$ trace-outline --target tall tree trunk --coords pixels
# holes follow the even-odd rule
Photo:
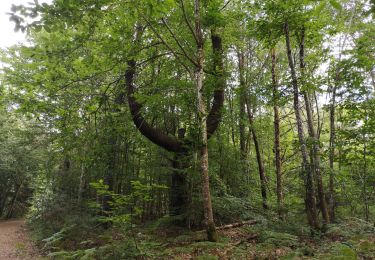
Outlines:
[[[363,160],[364,164],[363,169],[363,176],[362,180],[363,184],[362,191],[364,207],[364,216],[366,221],[369,221],[369,215],[370,215],[368,198],[367,189],[367,143],[366,138],[367,138],[364,134],[363,136],[364,141],[363,154]]]
[[[80,152],[82,159],[81,157],[80,164],[80,174],[78,190],[77,199],[78,204],[80,205],[82,201],[84,192],[85,192],[86,178],[87,169],[86,160],[86,149],[87,144],[85,143],[84,143],[81,151]]]
[[[239,51],[238,54],[239,77],[239,84],[240,82],[239,89],[239,124],[240,146],[240,150],[242,163],[245,165],[246,164],[245,159],[246,161],[246,143],[245,122],[245,99],[246,85],[244,72],[245,62],[245,56],[243,52],[244,51]]]
[[[253,120],[253,115],[251,106],[247,96],[245,77],[245,56],[243,52],[239,52],[238,55],[239,64],[240,94],[240,116],[239,120],[240,140],[240,148],[243,162],[245,166],[246,152],[246,142],[244,121],[245,113],[245,106],[247,107],[247,111],[250,130],[252,135],[255,148],[259,174],[261,186],[262,204],[264,209],[268,209],[267,198],[267,190],[264,163],[261,154],[258,138],[254,127]]]
[[[234,112],[234,95],[233,90],[230,90],[228,94],[228,106],[230,118],[230,138],[232,142],[233,146],[236,146],[236,132],[235,134],[236,124]]]
[[[334,179],[335,172],[334,168],[335,150],[336,128],[335,122],[336,110],[336,94],[337,84],[339,84],[339,71],[337,68],[334,83],[331,89],[331,99],[329,108],[330,116],[330,127],[329,150],[329,169],[330,167],[329,176],[329,209],[330,221],[333,223],[335,220],[335,202]]]
[[[300,150],[302,158],[302,165],[303,177],[305,184],[306,193],[305,198],[305,206],[306,208],[308,221],[311,227],[319,230],[319,222],[317,214],[316,204],[316,200],[313,182],[313,172],[309,164],[308,159],[308,154],[303,129],[302,118],[300,108],[299,93],[298,84],[294,62],[292,55],[290,39],[289,32],[289,26],[287,21],[284,25],[284,30],[286,42],[287,55],[292,79],[293,95],[294,109],[296,120],[297,129],[300,146]]]
[[[319,202],[319,206],[322,213],[323,221],[323,225],[329,223],[329,216],[326,201],[323,182],[320,169],[320,153],[319,140],[317,132],[314,126],[312,106],[310,97],[308,92],[304,89],[303,94],[307,118],[308,130],[309,135],[312,141],[312,153],[313,169],[315,173]],[[304,60],[305,52],[305,29],[302,27],[301,34],[300,49],[300,53],[299,57],[300,59],[301,79],[302,85],[305,80],[305,64]]]
[[[203,66],[204,60],[203,37],[203,32],[201,27],[200,6],[200,0],[195,0],[195,30],[197,42],[197,51],[196,55],[197,59],[197,65],[195,74],[197,97],[197,113],[199,121],[200,137],[199,141],[201,154],[200,167],[202,182],[202,190],[205,221],[208,240],[214,242],[218,240],[218,236],[214,222],[209,182],[208,159],[208,147],[207,124],[207,114],[203,94]]]
[[[86,167],[83,161],[81,163],[81,170],[79,182],[78,193],[77,200],[78,204],[81,204],[84,191],[85,183],[85,179]]]
[[[174,158],[172,163],[173,171],[171,180],[170,199],[169,214],[173,216],[174,215],[182,215],[186,212],[188,205],[189,200],[188,197],[188,185],[186,173],[187,165],[187,156],[188,156],[187,152],[181,152],[179,153],[175,153]],[[178,135],[179,139],[183,140],[185,133],[185,129],[178,129]]]
[[[104,184],[108,186],[108,191],[114,191],[114,180],[116,168],[117,146],[117,139],[115,134],[115,130],[110,128],[107,134],[108,139],[105,139],[105,144],[107,148],[104,152],[104,157],[106,161],[106,168],[104,172]],[[112,210],[111,203],[113,199],[111,195],[103,195],[103,202],[102,207],[103,211],[103,215],[107,217],[110,216]],[[107,222],[103,224],[105,228],[109,228],[111,226],[111,222]]]
[[[363,187],[362,194],[363,192],[364,212],[365,220],[369,222],[370,216],[370,211],[369,198],[370,196],[367,191],[368,173],[367,151],[367,141],[369,137],[365,132],[365,130],[363,130],[362,136],[364,144],[363,145],[363,177],[362,179],[363,183]],[[366,107],[369,104],[366,104],[365,109],[365,114],[364,125],[368,125],[369,114],[367,113],[369,112]],[[368,103],[369,101],[369,97],[367,93],[366,96],[365,102]]]
[[[273,99],[274,121],[274,141],[275,159],[276,181],[276,190],[277,196],[278,214],[280,219],[284,219],[283,206],[283,201],[282,178],[282,166],[281,157],[280,134],[280,120],[279,103],[280,95],[279,93],[276,72],[276,55],[275,50],[273,47],[271,50],[272,65],[271,70],[272,75],[273,95]]]
[[[264,209],[268,209],[267,198],[267,182],[265,174],[264,164],[262,159],[260,147],[256,132],[254,125],[254,122],[252,110],[249,101],[246,95],[246,104],[248,115],[249,124],[253,139],[256,155],[260,180],[261,185],[262,205]]]
[[[238,59],[239,81],[240,85],[239,86],[239,130],[240,146],[240,150],[241,166],[244,172],[244,176],[249,177],[249,168],[250,170],[248,159],[247,157],[249,149],[248,148],[248,144],[250,132],[247,133],[245,125],[246,115],[246,74],[245,76],[246,57],[244,51],[240,50],[238,53]]]
[[[15,192],[13,197],[9,205],[9,207],[6,216],[7,219],[11,218],[13,215],[14,207],[17,200],[20,192],[23,185],[23,179],[20,184],[16,183],[15,186]]]
[[[335,111],[336,87],[333,87],[332,94],[332,98],[330,106],[330,129],[329,150],[329,169],[330,167],[329,176],[329,209],[330,221],[333,222],[335,221],[335,200],[334,177],[335,173],[334,166],[335,142],[335,137],[336,133],[335,126]]]
[[[6,186],[5,190],[2,190],[0,194],[0,218],[2,217],[5,209],[7,199],[8,189],[8,184],[6,183],[4,183],[4,186]]]

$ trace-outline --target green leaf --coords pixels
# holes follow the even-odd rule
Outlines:
[[[335,0],[331,0],[329,1],[332,6],[336,9],[338,10],[342,10],[343,9],[341,4],[339,3]]]

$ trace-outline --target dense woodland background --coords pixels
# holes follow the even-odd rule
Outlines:
[[[375,256],[374,242],[375,200],[375,3],[363,0],[289,0],[244,1],[240,0],[144,0],[140,1],[104,0],[54,0],[52,4],[31,3],[25,6],[13,6],[9,12],[16,29],[28,34],[28,42],[1,51],[2,66],[0,96],[0,214],[4,219],[26,215],[35,238],[49,256],[59,259],[165,259],[177,257],[184,259],[241,259],[291,257],[307,257],[343,259],[370,259]],[[229,226],[230,234],[222,225],[252,223],[238,228]]]

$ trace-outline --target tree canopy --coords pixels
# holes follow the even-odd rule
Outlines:
[[[74,240],[74,234],[98,228],[103,234],[111,230],[126,230],[121,234],[134,239],[127,244],[128,257],[139,257],[145,253],[139,244],[152,249],[136,232],[149,225],[156,229],[164,227],[177,230],[205,230],[210,242],[219,242],[223,225],[248,220],[267,221],[289,227],[295,225],[307,228],[306,236],[330,236],[333,227],[353,217],[360,218],[367,223],[374,222],[375,182],[375,48],[374,3],[366,0],[294,0],[290,1],[270,0],[263,1],[223,0],[146,0],[142,1],[102,0],[54,0],[51,4],[34,2],[27,5],[13,6],[9,14],[17,29],[27,34],[28,42],[2,50],[0,55],[3,66],[1,74],[0,105],[0,215],[7,218],[22,215],[27,211],[30,222],[45,237],[51,237],[46,242],[52,256],[69,256],[69,251],[79,259],[85,255],[104,259],[124,259],[104,247],[104,239],[96,245],[85,243],[83,235],[75,237],[81,245],[70,249],[67,242],[56,246],[60,236],[63,241]],[[80,227],[73,225],[74,221],[81,223]]]

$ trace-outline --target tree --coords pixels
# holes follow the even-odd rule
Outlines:
[[[272,82],[273,91],[272,96],[273,100],[274,120],[274,141],[275,159],[275,163],[276,183],[277,203],[279,218],[283,219],[283,205],[282,170],[281,152],[280,141],[280,114],[279,109],[280,97],[280,93],[278,89],[278,85],[276,71],[276,52],[274,47],[271,50],[272,68],[271,66]]]

